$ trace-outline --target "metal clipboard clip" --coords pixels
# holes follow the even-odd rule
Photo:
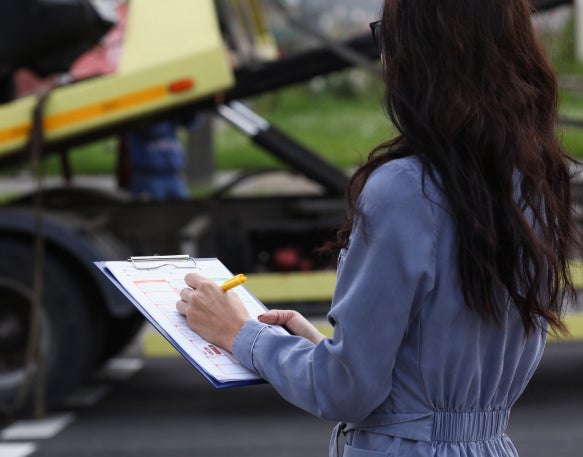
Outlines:
[[[197,268],[196,260],[192,257],[188,255],[155,255],[151,256],[134,256],[127,259],[131,262],[136,270],[150,270],[160,268],[166,266],[171,266],[175,268]]]

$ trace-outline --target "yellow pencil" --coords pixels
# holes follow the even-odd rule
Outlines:
[[[244,283],[247,279],[246,275],[240,274],[239,274],[225,281],[220,287],[225,291],[226,291]]]

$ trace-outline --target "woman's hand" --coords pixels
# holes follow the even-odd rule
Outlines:
[[[316,344],[327,337],[321,333],[303,316],[298,312],[294,310],[280,310],[274,309],[266,312],[258,317],[259,321],[270,325],[275,324],[284,326],[294,334],[305,338]]]
[[[212,281],[196,273],[188,273],[184,279],[189,288],[182,289],[180,293],[181,300],[176,303],[177,310],[187,318],[189,328],[211,343],[231,351],[235,338],[243,325],[250,317],[245,307],[237,294],[232,291],[224,291]]]

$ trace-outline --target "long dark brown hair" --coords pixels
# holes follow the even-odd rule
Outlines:
[[[527,334],[539,326],[541,316],[558,332],[567,332],[562,317],[566,296],[575,293],[567,265],[571,250],[580,245],[571,204],[569,159],[556,137],[557,109],[557,83],[550,64],[532,28],[529,0],[386,0],[383,8],[380,46],[385,78],[385,107],[400,136],[372,150],[368,160],[350,179],[347,191],[348,220],[338,233],[338,245],[346,247],[356,212],[356,201],[368,177],[381,164],[399,157],[414,155],[423,163],[424,179],[430,178],[445,196],[458,230],[458,265],[466,304],[484,318],[499,322],[503,309],[498,300],[503,292],[520,313]],[[521,178],[518,199],[512,182],[517,174]]]

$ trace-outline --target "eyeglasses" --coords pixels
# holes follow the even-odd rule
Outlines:
[[[369,25],[371,31],[372,37],[375,43],[378,47],[380,47],[381,39],[382,26],[382,22],[383,21],[380,20],[372,22]]]

